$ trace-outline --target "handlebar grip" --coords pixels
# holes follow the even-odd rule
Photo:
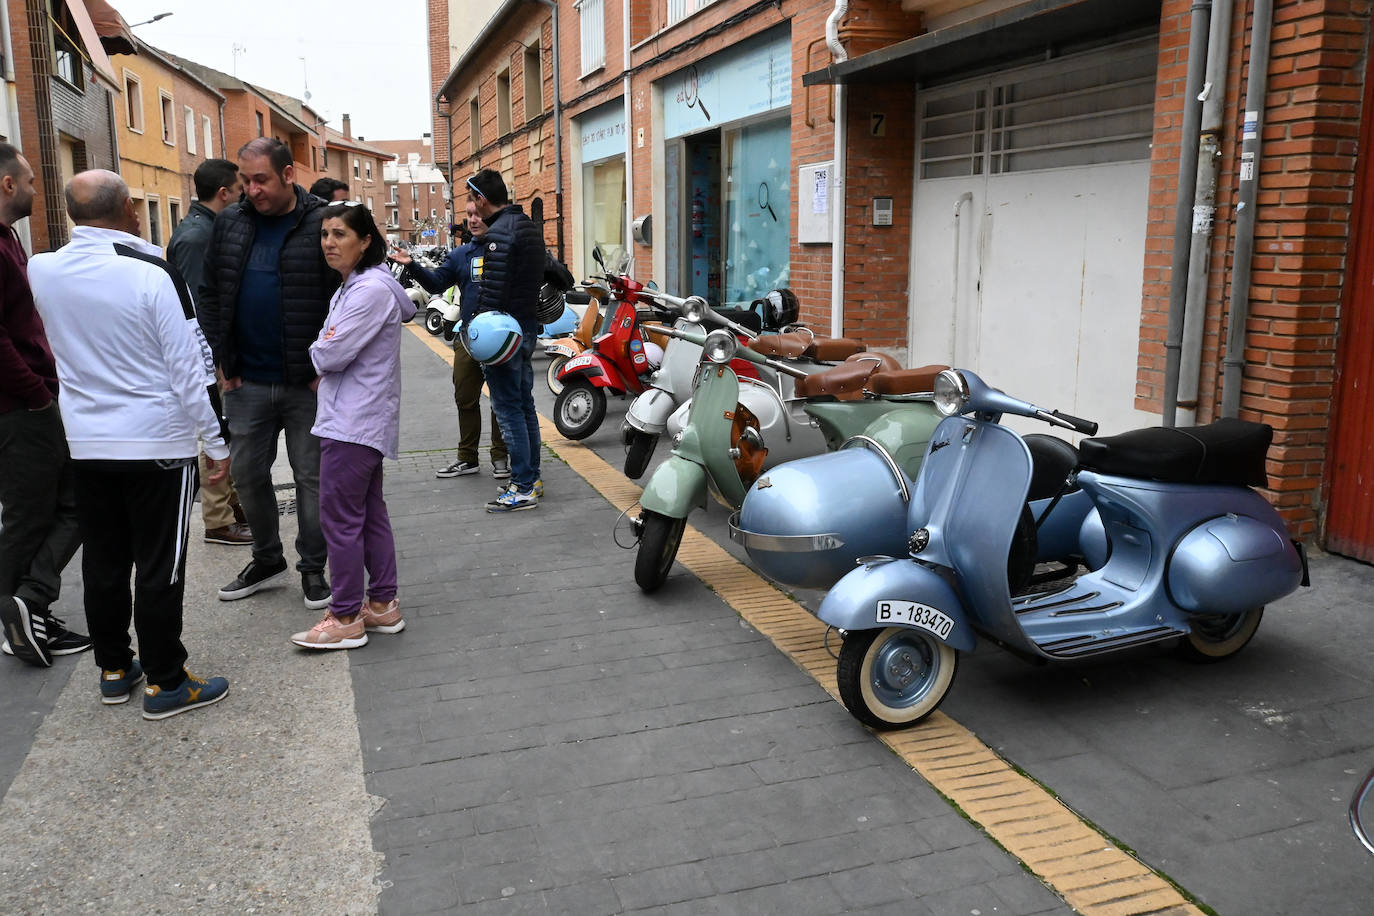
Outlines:
[[[1090,436],[1096,435],[1099,427],[1098,423],[1073,416],[1055,410],[1050,413],[1057,418],[1069,424],[1077,431]]]

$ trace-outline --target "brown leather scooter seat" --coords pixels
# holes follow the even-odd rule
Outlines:
[[[824,396],[831,396],[841,400],[856,400],[861,398],[869,380],[878,372],[899,370],[900,366],[893,357],[880,353],[859,353],[850,356],[846,361],[835,367],[797,379],[794,390],[798,397],[809,398]]]
[[[923,367],[880,372],[872,377],[870,384],[871,391],[879,395],[898,395],[922,393],[933,391],[934,380],[938,374],[949,366],[932,364]]]
[[[841,361],[865,350],[865,346],[857,341],[845,338],[823,338],[812,335],[807,331],[798,331],[784,334],[766,335],[757,338],[749,344],[750,348],[765,356],[786,359],[809,358],[827,362]]]

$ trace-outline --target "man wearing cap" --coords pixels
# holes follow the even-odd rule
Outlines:
[[[488,512],[510,512],[535,508],[544,488],[540,475],[540,435],[533,395],[534,380],[532,358],[540,328],[537,313],[538,291],[543,279],[545,258],[544,243],[538,229],[517,204],[510,203],[504,182],[498,172],[485,168],[467,181],[470,199],[486,228],[482,281],[478,289],[477,313],[500,311],[511,315],[521,326],[522,342],[515,356],[502,364],[484,366],[492,406],[506,442],[511,462],[511,484],[495,499],[487,503]]]

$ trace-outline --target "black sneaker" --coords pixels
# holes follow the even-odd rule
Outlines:
[[[435,476],[438,478],[450,478],[469,475],[478,473],[480,469],[477,463],[464,461],[456,461],[448,466],[436,471]]]
[[[0,598],[0,624],[14,656],[32,665],[49,668],[53,662],[48,646],[47,625],[44,617],[31,613],[22,599],[13,596]]]
[[[247,597],[266,587],[276,584],[282,580],[288,568],[284,557],[271,564],[263,564],[255,559],[250,561],[232,582],[218,590],[218,599],[225,601],[230,601]]]
[[[94,642],[87,636],[68,630],[61,619],[48,615],[45,619],[45,628],[48,635],[48,648],[50,655],[55,657],[75,654],[91,649]],[[0,652],[14,657],[15,652],[6,638],[0,645]]]
[[[333,595],[322,571],[313,571],[311,572],[302,572],[301,579],[305,607],[314,610],[326,608],[330,602]]]

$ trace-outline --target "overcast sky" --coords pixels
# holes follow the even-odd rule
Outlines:
[[[147,43],[266,88],[302,99],[308,88],[311,106],[337,130],[343,113],[350,114],[353,135],[375,140],[418,138],[430,129],[431,102],[428,87],[427,31],[424,0],[228,0],[110,0],[131,27],[164,11],[174,15],[133,29]],[[245,50],[235,56],[235,45]]]

